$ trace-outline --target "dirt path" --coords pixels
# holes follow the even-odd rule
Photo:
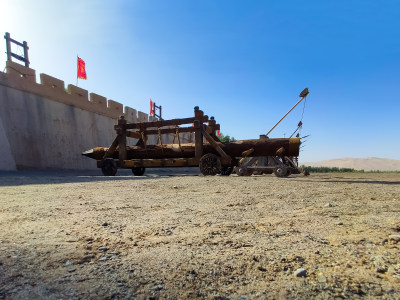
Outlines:
[[[317,174],[306,177],[277,178],[271,175],[244,177],[165,176],[155,174],[141,177],[119,176],[112,178],[98,176],[0,173],[0,299],[261,299],[332,299],[337,298],[400,299],[400,240],[400,201],[400,174]]]

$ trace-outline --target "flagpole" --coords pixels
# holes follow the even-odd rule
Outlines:
[[[78,70],[77,73],[76,85],[78,88]],[[78,67],[78,61],[79,57],[77,53],[77,69]]]

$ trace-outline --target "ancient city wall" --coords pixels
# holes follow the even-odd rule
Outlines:
[[[40,83],[36,83],[36,74],[34,70],[8,60],[6,67],[6,73],[0,72],[0,170],[45,169],[70,169],[75,170],[96,169],[96,162],[81,155],[82,152],[97,146],[109,146],[115,137],[114,127],[120,115],[124,115],[128,122],[143,122],[156,120],[155,118],[115,101],[70,84],[66,88],[63,81],[45,74],[40,74]],[[180,134],[181,143],[190,141],[190,135]],[[173,136],[162,136],[163,143],[172,143]],[[157,136],[150,136],[147,143],[157,143]],[[128,139],[131,145],[137,141]]]

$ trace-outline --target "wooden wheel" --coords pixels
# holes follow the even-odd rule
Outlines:
[[[253,172],[253,171],[246,168],[241,167],[237,167],[236,170],[236,174],[239,176],[251,176]]]
[[[286,167],[282,165],[283,166],[279,166],[275,168],[273,172],[274,172],[275,176],[280,177],[285,177],[289,175],[288,172],[287,168]]]
[[[115,160],[111,158],[108,158],[103,161],[102,172],[104,176],[115,176],[115,173],[116,175],[118,169],[117,164]]]
[[[213,176],[221,172],[221,163],[219,157],[214,154],[210,153],[207,154],[203,155],[200,160],[199,167],[202,174],[206,176]]]
[[[229,176],[233,171],[233,167],[231,166],[225,166],[227,167],[222,167],[221,170],[220,175],[225,176]]]
[[[136,168],[132,168],[132,173],[136,176],[142,176],[145,172],[145,168],[143,167],[134,167]]]

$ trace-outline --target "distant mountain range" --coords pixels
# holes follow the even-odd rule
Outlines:
[[[343,158],[326,160],[318,162],[301,162],[300,165],[315,167],[330,167],[345,168],[349,168],[357,170],[372,171],[400,171],[400,160],[398,160],[370,157],[372,158]]]

